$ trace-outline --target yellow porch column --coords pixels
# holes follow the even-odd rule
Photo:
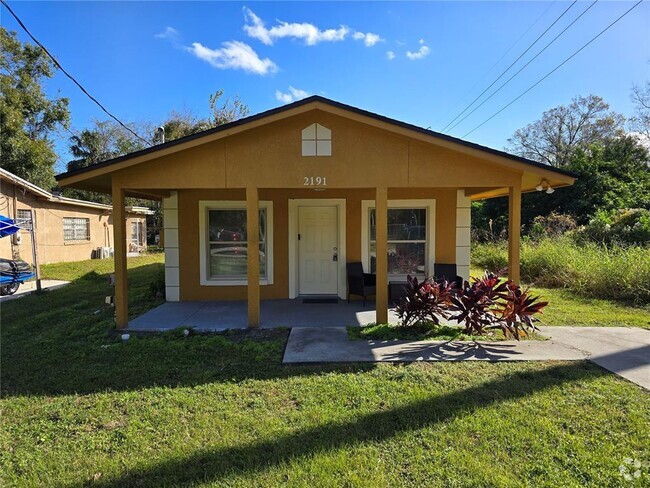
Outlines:
[[[248,315],[248,327],[259,327],[260,323],[260,306],[259,267],[259,200],[257,188],[246,188],[247,210],[247,254],[248,258],[247,265],[247,293]]]
[[[376,240],[376,323],[388,323],[388,257],[387,242],[388,221],[387,214],[387,187],[376,187],[375,212]]]
[[[509,227],[508,232],[508,272],[509,278],[518,284],[520,281],[520,243],[521,221],[521,182],[519,181],[509,188],[509,208],[508,223]]]
[[[125,191],[114,182],[112,183],[112,205],[114,252],[115,284],[114,297],[116,328],[121,329],[126,328],[128,324],[128,297],[127,274],[126,224],[125,211]]]

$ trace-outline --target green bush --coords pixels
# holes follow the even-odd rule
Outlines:
[[[635,246],[606,245],[591,242],[577,243],[568,235],[555,239],[543,239],[537,242],[530,240],[523,240],[521,251],[521,266],[522,280],[540,287],[559,288],[566,288],[584,296],[644,303],[650,303],[650,251],[647,247]],[[501,269],[507,264],[507,244],[503,242],[476,244],[472,250],[472,266],[490,270]]]
[[[576,232],[576,239],[581,242],[589,241],[610,244],[614,243],[627,244],[646,245],[650,244],[650,210],[644,209],[625,209],[611,212],[603,211],[598,211],[588,224]]]

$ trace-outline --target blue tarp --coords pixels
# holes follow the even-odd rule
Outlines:
[[[0,215],[0,238],[12,235],[20,230],[20,227],[11,219],[7,217]]]

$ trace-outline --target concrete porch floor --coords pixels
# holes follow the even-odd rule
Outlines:
[[[206,302],[167,302],[130,321],[127,329],[133,331],[164,331],[182,327],[192,327],[199,331],[220,331],[230,329],[245,329],[247,325],[247,301],[208,301]],[[375,322],[374,302],[367,302],[365,308],[361,301],[353,301],[349,304],[342,299],[335,303],[303,303],[302,298],[290,299],[262,300],[260,312],[262,328],[287,327],[326,327],[359,326]],[[397,317],[393,309],[389,309],[389,323],[397,323]]]

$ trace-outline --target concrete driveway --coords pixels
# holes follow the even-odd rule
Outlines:
[[[359,362],[465,361],[528,361],[551,360],[591,360],[602,367],[650,390],[650,331],[638,328],[558,327],[542,327],[541,333],[551,338],[547,341],[502,341],[498,342],[476,341],[397,341],[349,340],[346,329],[342,327],[312,328],[295,327],[291,331],[282,363]]]

